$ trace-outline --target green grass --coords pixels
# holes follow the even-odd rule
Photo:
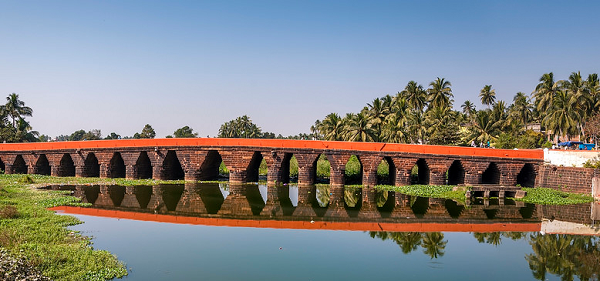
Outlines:
[[[65,227],[78,224],[82,222],[72,216],[58,215],[46,208],[60,205],[77,204],[79,199],[69,196],[65,196],[65,191],[52,191],[35,189],[36,184],[71,183],[94,183],[107,181],[96,179],[84,179],[58,178],[30,175],[0,175],[0,247],[7,249],[13,256],[24,258],[32,265],[42,271],[43,274],[55,280],[104,280],[127,275],[126,267],[113,255],[106,251],[94,250],[88,237],[83,236]],[[113,180],[120,184],[124,182],[118,180]]]
[[[438,186],[434,185],[420,185],[398,186],[383,185],[379,185],[374,187],[380,190],[393,191],[408,195],[415,196],[435,198],[439,198],[452,199],[461,202],[466,202],[466,193],[467,187],[459,190],[453,191],[454,186],[448,185],[442,185]]]
[[[593,197],[583,194],[578,194],[560,191],[548,188],[542,188],[540,187],[536,188],[523,188],[523,190],[527,192],[526,196],[520,199],[514,199],[528,203],[538,204],[543,205],[569,205],[576,204],[589,203],[594,201]]]

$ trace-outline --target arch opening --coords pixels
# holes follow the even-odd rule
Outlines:
[[[351,155],[347,162],[345,166],[344,183],[349,185],[356,184],[362,184],[362,177],[363,175],[362,164],[359,157],[356,155]]]
[[[99,177],[100,175],[100,166],[97,158],[94,153],[89,153],[86,158],[84,162],[83,175],[83,177]]]
[[[178,158],[175,151],[169,150],[167,153],[163,162],[162,173],[162,178],[166,180],[180,180],[184,179],[185,175],[184,171]]]
[[[534,166],[530,163],[525,163],[518,175],[517,176],[517,185],[519,185],[525,187],[534,187],[535,183],[536,175]]]
[[[488,167],[482,174],[481,180],[481,184],[499,184],[500,176],[500,172],[496,163],[495,162],[491,162]]]
[[[0,174],[4,174],[6,170],[5,171],[5,167],[4,160],[3,162],[0,158]]]
[[[430,180],[430,173],[428,165],[426,161],[427,160],[420,158],[413,167],[411,171],[411,184],[414,185],[416,184],[421,185],[428,185]]]
[[[138,179],[151,179],[152,177],[152,171],[153,171],[151,162],[146,151],[142,151],[138,157],[138,158],[135,165],[137,169],[136,170],[136,174],[134,177]]]
[[[48,159],[47,158],[45,154],[40,154],[36,162],[35,169],[34,173],[42,175],[49,175],[51,174],[51,170]]]
[[[126,172],[124,161],[120,153],[119,152],[115,152],[109,163],[108,176],[110,178],[125,178]]]
[[[11,173],[12,172],[14,174],[27,174],[28,170],[26,163],[21,155],[17,155],[13,164]]]
[[[345,207],[348,208],[355,208],[359,209],[361,205],[362,201],[362,188],[352,187],[345,187],[344,190],[344,199]]]
[[[258,182],[259,178],[261,174],[260,172],[263,160],[264,160],[262,155],[260,152],[256,151],[257,152],[254,152],[251,160],[246,171],[246,181],[249,182]],[[267,170],[266,165],[266,161],[264,164],[264,173],[266,176]]]
[[[465,171],[460,160],[454,160],[449,168],[447,172],[447,185],[459,185],[464,184],[465,175]]]
[[[71,177],[75,176],[75,168],[74,163],[70,155],[65,153],[61,159],[60,162],[58,170],[58,176],[63,177]]]
[[[384,157],[380,163],[377,168],[377,184],[394,185],[395,185],[395,179],[396,169],[395,165],[392,160],[391,157]]]
[[[214,180],[218,179],[221,175],[227,178],[228,172],[226,168],[218,151],[214,150],[210,150],[207,154],[204,161],[201,166],[199,176],[199,180]]]
[[[325,154],[320,154],[315,160],[312,165],[312,169],[313,181],[314,183],[318,183],[329,184],[330,182],[330,177],[331,165],[328,159]]]
[[[297,182],[298,180],[298,162],[295,156],[291,153],[285,153],[284,156],[281,166],[281,169],[280,180],[282,183]]]

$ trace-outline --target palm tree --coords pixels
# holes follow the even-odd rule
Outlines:
[[[343,129],[343,125],[342,118],[338,114],[334,113],[329,113],[323,120],[320,124],[319,129],[325,140],[336,141],[342,140]]]
[[[532,107],[526,95],[522,92],[518,92],[513,99],[513,105],[511,109],[514,114],[515,118],[517,119],[526,127],[532,115]]]
[[[536,108],[538,112],[546,112],[552,105],[556,92],[560,88],[558,82],[555,82],[554,77],[552,72],[543,74],[539,80],[541,82],[537,85],[533,94],[535,98],[535,102]]]
[[[19,94],[13,93],[7,97],[7,102],[2,108],[2,110],[6,115],[11,117],[12,121],[13,128],[17,129],[17,120],[24,116],[32,116],[33,110],[29,107],[25,106],[25,103],[19,99]]]
[[[546,124],[546,128],[552,131],[552,135],[565,136],[569,139],[571,135],[577,134],[579,129],[578,124],[578,120],[581,120],[580,112],[576,111],[576,106],[577,100],[568,91],[558,90],[553,101],[552,106],[549,111],[545,116],[543,120],[544,124]]]
[[[591,116],[592,115],[597,112],[600,111],[600,82],[598,76],[598,74],[594,73],[593,74],[589,74],[587,79],[585,83],[586,90],[593,102],[592,105],[593,112],[591,112]]]
[[[424,234],[421,246],[422,246],[423,252],[427,255],[432,259],[436,258],[441,257],[445,254],[444,252],[447,242],[443,240],[444,238],[444,234],[440,232],[430,232]]]
[[[474,123],[471,129],[472,134],[470,139],[476,141],[486,143],[486,142],[495,140],[497,138],[495,137],[497,130],[497,126],[492,117],[492,111],[488,109],[484,110],[478,111],[475,117]]]
[[[424,90],[422,85],[418,85],[417,82],[410,80],[406,86],[399,94],[400,95],[405,98],[408,104],[412,109],[417,110],[422,112],[427,103],[427,92]]]
[[[451,83],[443,78],[436,77],[437,79],[429,84],[430,88],[427,90],[429,94],[430,107],[428,108],[435,107],[450,107],[453,101],[452,98],[453,96],[451,88]]]
[[[476,111],[474,104],[471,101],[467,100],[461,105],[462,111],[462,113],[466,115],[467,116],[470,120]]]
[[[481,100],[482,104],[487,105],[489,109],[495,102],[496,96],[495,91],[496,90],[492,89],[492,85],[485,85],[480,92],[479,96]]]
[[[345,119],[347,119],[346,128],[346,136],[345,140],[349,141],[353,141],[370,142],[376,141],[376,132],[371,121],[365,113],[361,112],[357,114],[348,114]]]
[[[377,98],[371,103],[367,103],[367,109],[366,114],[369,118],[374,126],[376,131],[377,139],[380,139],[381,133],[381,127],[386,117],[390,112],[390,104],[386,104],[385,100]],[[389,100],[391,100],[391,96],[390,98]]]

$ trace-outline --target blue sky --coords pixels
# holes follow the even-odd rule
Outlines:
[[[306,132],[314,122],[329,113],[357,112],[375,98],[401,91],[411,79],[426,87],[439,76],[451,81],[457,109],[467,98],[481,107],[478,95],[484,85],[491,84],[500,99],[510,103],[517,92],[531,93],[543,73],[554,72],[556,79],[566,79],[572,71],[581,71],[582,75],[599,72],[600,23],[597,19],[600,2],[593,1],[122,1],[0,1],[0,95],[16,93],[34,110],[34,116],[29,119],[35,130],[51,136],[69,134],[78,129],[101,129],[104,136],[112,132],[131,136],[149,122],[161,138],[186,124],[203,136],[216,136],[220,124],[245,114],[264,130],[289,135]]]

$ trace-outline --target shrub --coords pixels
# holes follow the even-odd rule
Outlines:
[[[7,205],[9,206],[4,206],[4,207],[0,209],[0,218],[5,219],[10,219],[17,218],[19,214],[17,209],[15,206]]]

